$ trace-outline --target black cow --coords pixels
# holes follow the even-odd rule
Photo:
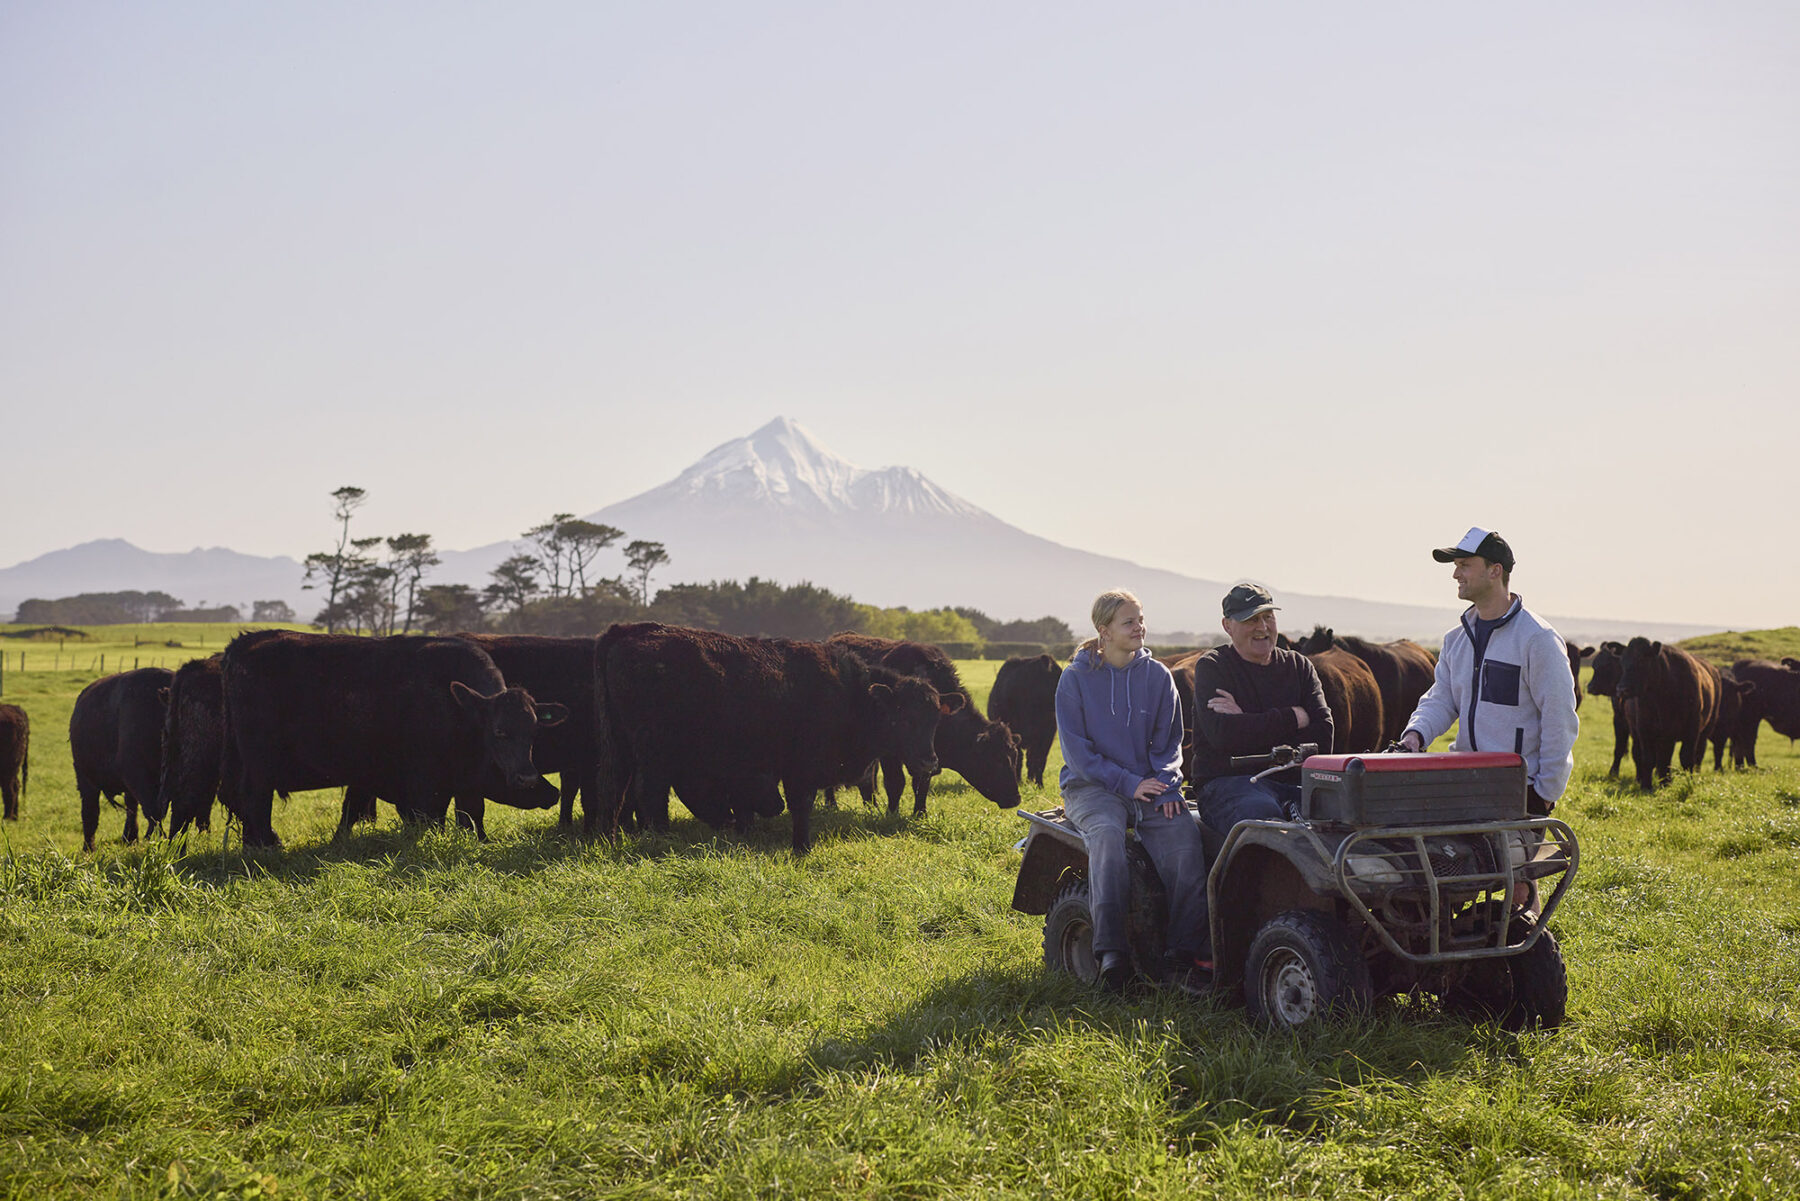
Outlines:
[[[189,661],[175,670],[170,686],[165,690],[165,713],[162,733],[159,803],[168,815],[170,838],[174,837],[190,824],[203,831],[209,830],[212,807],[218,791],[223,719],[221,654]]]
[[[463,639],[411,637],[370,638],[266,630],[240,635],[226,649],[223,662],[224,742],[221,770],[221,800],[240,817],[246,846],[281,845],[269,822],[274,792],[342,785],[391,800],[408,821],[441,823],[454,796],[481,838],[480,798],[495,781],[536,808],[555,804],[554,790],[532,791],[540,782],[530,750],[537,729],[565,720],[567,710],[555,703],[536,704],[527,690],[509,686],[486,652]]]
[[[1652,772],[1663,781],[1671,778],[1671,757],[1680,744],[1679,763],[1684,770],[1697,770],[1704,757],[1707,734],[1717,716],[1719,684],[1718,669],[1679,648],[1639,637],[1633,638],[1623,649],[1617,695],[1636,702],[1633,732],[1638,784],[1644,791],[1653,788]]]
[[[850,633],[832,635],[829,644],[849,651],[864,662],[926,679],[940,694],[961,696],[963,704],[938,725],[936,753],[940,766],[960,773],[977,792],[1004,809],[1020,804],[1020,751],[1017,738],[1005,723],[985,718],[962,683],[950,658],[935,646]],[[897,814],[905,783],[898,757],[886,756],[879,762],[888,797],[888,813]],[[914,816],[925,815],[931,776],[913,772]],[[874,779],[872,769],[859,781],[866,802],[873,800]]]
[[[596,759],[593,716],[594,638],[460,634],[486,651],[509,684],[526,689],[537,702],[554,702],[568,709],[568,719],[553,726],[541,726],[532,745],[532,756],[540,773],[558,773],[560,785],[560,826],[566,831],[573,827],[573,804],[578,793],[582,796],[584,812],[590,801]]]
[[[1000,667],[990,694],[988,710],[992,720],[1005,723],[1022,743],[1021,772],[1028,770],[1035,785],[1042,787],[1048,755],[1056,735],[1056,692],[1062,669],[1054,657],[1046,653],[1032,658],[1009,658]]]
[[[126,819],[124,842],[135,842],[139,836],[138,813],[141,808],[147,821],[147,832],[154,832],[164,813],[158,791],[164,698],[174,672],[160,668],[144,668],[99,678],[87,686],[77,697],[70,718],[69,735],[75,778],[80,801],[85,850],[93,851],[99,816],[99,798],[103,793],[111,804],[121,793],[125,798]]]
[[[29,758],[30,724],[28,714],[21,707],[9,704],[0,704],[0,795],[3,799],[4,820],[18,820],[20,806],[29,778]]]
[[[1582,647],[1570,640],[1564,639],[1574,686],[1576,709],[1580,708],[1584,695],[1581,679],[1581,667],[1584,660],[1592,657],[1597,653],[1594,647]]]
[[[159,802],[168,815],[168,837],[175,840],[190,823],[201,832],[210,830],[211,809],[219,791],[223,738],[222,653],[190,661],[175,670],[173,682],[165,692],[165,715],[162,736]],[[374,818],[376,797],[353,787],[345,791],[340,837],[357,818]],[[286,800],[290,792],[281,790],[279,795]]]
[[[731,824],[745,832],[758,812],[778,811],[777,782],[792,814],[792,847],[798,853],[808,849],[815,794],[860,772],[864,764],[889,755],[927,776],[937,765],[931,743],[943,709],[959,707],[960,696],[941,696],[927,682],[861,661],[839,646],[771,638],[749,638],[647,622],[614,625],[598,638],[593,657],[597,803],[582,806],[587,830],[614,837],[628,782],[640,820],[656,828],[666,828],[671,787],[698,818],[716,827]]]
[[[1435,680],[1435,662],[1428,651],[1411,641],[1403,639],[1388,643],[1375,643],[1356,636],[1337,636],[1331,628],[1315,625],[1312,633],[1294,642],[1293,648],[1310,656],[1331,648],[1346,651],[1367,665],[1380,693],[1381,703],[1380,746],[1392,742],[1400,736],[1418,703]],[[1378,748],[1358,746],[1347,740],[1346,726],[1337,726],[1339,752]]]
[[[1587,691],[1593,695],[1608,697],[1612,705],[1615,740],[1614,755],[1608,777],[1616,777],[1623,759],[1631,746],[1631,713],[1634,703],[1617,695],[1617,688],[1621,673],[1624,645],[1615,641],[1604,641],[1593,654],[1593,665]]]
[[[1755,683],[1739,680],[1732,668],[1720,668],[1720,696],[1718,712],[1709,735],[1713,746],[1715,771],[1722,771],[1724,758],[1729,742],[1734,769],[1744,769],[1747,751],[1743,727],[1744,698],[1755,691]],[[1754,732],[1753,728],[1749,731],[1750,741],[1754,740]]]
[[[1732,671],[1737,680],[1754,685],[1754,691],[1745,695],[1742,703],[1739,729],[1742,735],[1745,760],[1749,766],[1756,766],[1755,743],[1762,722],[1767,721],[1775,732],[1791,739],[1800,738],[1800,660],[1786,659],[1780,664],[1767,660],[1742,660],[1733,664]],[[1734,740],[1734,759],[1737,753],[1737,745]]]

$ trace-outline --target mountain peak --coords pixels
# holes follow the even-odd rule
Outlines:
[[[942,489],[911,467],[889,467],[872,471],[857,466],[827,448],[793,418],[778,417],[752,433],[715,447],[670,483],[623,504],[631,505],[654,498],[759,506],[824,516],[878,513],[931,513],[992,519],[990,514]]]

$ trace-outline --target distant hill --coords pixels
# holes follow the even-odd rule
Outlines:
[[[252,556],[224,548],[197,548],[184,553],[150,552],[122,539],[100,539],[49,553],[0,571],[0,614],[11,615],[22,601],[31,598],[53,599],[85,593],[127,590],[162,591],[177,597],[190,607],[235,605],[248,615],[255,600],[286,600],[297,612],[309,614],[320,606],[315,593],[302,591],[304,566],[293,558]]]
[[[780,417],[750,434],[718,445],[669,482],[585,515],[639,537],[664,543],[672,559],[656,583],[761,578],[787,583],[807,581],[880,607],[974,606],[999,619],[1056,616],[1085,632],[1092,596],[1109,587],[1128,586],[1143,596],[1155,631],[1217,631],[1220,598],[1234,580],[1196,578],[1070,547],[1022,530],[942,487],[912,467],[861,468],[832,453],[796,422]],[[88,543],[0,571],[0,612],[10,612],[22,598],[128,588],[161,589],[192,603],[249,605],[255,599],[284,599],[305,616],[319,609],[318,594],[299,590],[303,567],[291,558],[260,558],[218,548],[179,555],[149,553],[117,539]],[[1283,628],[1300,633],[1321,622],[1344,634],[1436,640],[1456,619],[1457,609],[1288,592],[1270,580],[1283,607]],[[428,582],[485,585],[490,571],[522,544],[508,540],[462,551],[441,551],[442,563]],[[1637,633],[1672,641],[1718,628],[1548,616],[1565,635],[1584,641]],[[623,570],[615,550],[595,566],[605,575]]]

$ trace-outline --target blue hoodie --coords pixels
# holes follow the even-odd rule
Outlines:
[[[1096,649],[1082,648],[1059,678],[1056,696],[1057,725],[1065,763],[1059,780],[1063,789],[1078,781],[1091,782],[1129,799],[1142,779],[1154,777],[1179,795],[1183,724],[1179,699],[1171,673],[1143,647],[1123,669],[1111,668]]]

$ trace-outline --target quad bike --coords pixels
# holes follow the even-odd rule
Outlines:
[[[1524,760],[1511,753],[1318,755],[1314,744],[1233,760],[1233,767],[1268,766],[1254,778],[1299,769],[1302,800],[1287,821],[1242,821],[1221,838],[1203,825],[1211,861],[1207,888],[1217,991],[1240,988],[1249,1013],[1278,1027],[1298,1027],[1331,1013],[1364,1008],[1377,996],[1424,993],[1439,997],[1446,1009],[1515,1028],[1557,1026],[1565,1015],[1568,979],[1560,951],[1546,924],[1576,875],[1580,851],[1572,829],[1556,818],[1527,816]],[[1012,907],[1045,918],[1045,963],[1091,982],[1097,980],[1084,839],[1059,808],[1021,814],[1029,823]],[[1145,852],[1133,836],[1128,845],[1131,885],[1129,940],[1140,974],[1161,962],[1168,898]]]

